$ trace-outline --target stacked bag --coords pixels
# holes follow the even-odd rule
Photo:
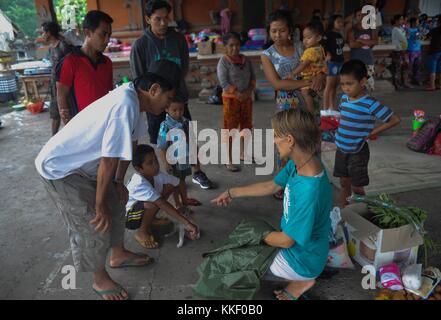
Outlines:
[[[415,136],[412,137],[407,143],[407,147],[411,150],[417,152],[424,153],[441,156],[441,117],[437,118],[429,118],[427,122],[419,129]]]

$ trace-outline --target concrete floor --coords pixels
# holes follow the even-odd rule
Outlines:
[[[97,299],[91,288],[91,276],[87,274],[77,274],[77,290],[64,290],[61,286],[63,265],[73,265],[68,242],[63,222],[45,191],[34,168],[33,162],[40,149],[50,137],[50,125],[48,112],[33,116],[26,111],[2,115],[6,127],[0,130],[0,271],[0,299]],[[245,217],[259,217],[278,225],[283,205],[271,197],[249,200],[250,199],[235,200],[229,209],[213,207],[209,202],[228,187],[267,180],[271,177],[255,176],[255,166],[244,166],[241,173],[229,173],[220,165],[211,165],[204,168],[209,177],[219,185],[217,190],[203,191],[194,185],[189,186],[189,193],[202,201],[204,205],[196,210],[196,217],[202,229],[202,238],[194,242],[187,242],[183,248],[176,249],[177,235],[166,239],[160,249],[146,251],[156,259],[156,263],[146,268],[135,269],[111,270],[111,275],[126,288],[134,299],[194,299],[191,288],[197,279],[196,267],[201,263],[201,254],[222,244],[228,233]],[[386,134],[393,135],[409,134],[412,109],[421,108],[433,115],[440,114],[441,92],[431,93],[412,91],[378,96],[403,117],[402,125]],[[361,288],[362,275],[359,266],[355,270],[342,270],[330,280],[319,280],[310,296],[324,300],[347,299],[371,299],[374,293]],[[441,244],[441,207],[439,198],[441,188],[432,189],[395,195],[399,203],[419,206],[429,211],[427,228],[433,238]],[[222,121],[222,108],[218,106],[198,104],[194,101],[190,106],[194,119],[199,120],[199,128],[220,128]],[[274,111],[273,103],[257,102],[255,106],[255,128],[269,128],[269,120]],[[281,284],[265,282],[257,299],[272,299],[272,290]],[[132,234],[128,233],[126,237],[126,247],[136,252],[144,251],[134,242]],[[431,253],[429,263],[434,266],[441,267],[441,253]]]

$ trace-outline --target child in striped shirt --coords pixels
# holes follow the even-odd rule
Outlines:
[[[341,113],[341,119],[339,128],[336,135],[336,140],[337,150],[335,159],[334,176],[340,178],[341,188],[339,200],[342,208],[348,204],[347,199],[354,193],[360,195],[365,195],[364,187],[369,184],[368,165],[370,154],[367,142],[369,138],[385,131],[399,124],[401,120],[392,110],[382,104],[377,100],[367,94],[365,87],[367,83],[368,75],[366,64],[359,60],[351,60],[344,64],[341,71],[341,86],[344,93],[341,100],[339,108]],[[375,123],[377,119],[384,123],[376,128]]]

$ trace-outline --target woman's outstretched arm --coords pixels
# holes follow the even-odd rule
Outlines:
[[[257,183],[252,185],[241,187],[232,188],[226,191],[216,198],[211,201],[214,204],[221,206],[227,206],[233,199],[243,197],[258,197],[270,195],[282,190],[282,187],[277,185],[272,180],[267,182]]]

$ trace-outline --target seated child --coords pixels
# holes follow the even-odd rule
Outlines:
[[[320,44],[323,38],[323,28],[322,24],[316,23],[308,23],[303,32],[303,42],[306,49],[302,56],[300,65],[293,70],[294,79],[299,78],[306,80],[310,80],[315,76],[321,73],[327,73],[326,56],[324,49]],[[315,114],[313,96],[317,94],[309,88],[311,87],[303,87],[301,91],[306,103],[308,109],[311,113]]]
[[[240,53],[240,35],[234,32],[231,32],[224,36],[224,44],[226,47],[226,55],[220,59],[217,68],[217,73],[220,84],[223,90],[222,98],[223,102],[224,122],[224,129],[230,130],[237,129],[241,131],[245,129],[251,130],[253,126],[252,120],[253,112],[253,107],[252,94],[255,87],[256,79],[251,61],[246,57]],[[236,172],[240,169],[232,164],[232,145],[230,136],[224,138],[224,143],[228,143],[229,147],[228,154],[228,162],[226,165],[227,169],[232,172]],[[242,131],[241,137],[240,156],[240,160],[245,162],[245,144],[246,140]]]
[[[126,225],[127,229],[136,230],[135,239],[142,247],[149,249],[157,248],[158,244],[151,233],[150,227],[155,217],[159,210],[163,210],[166,214],[184,225],[189,234],[192,239],[196,238],[198,233],[197,227],[189,221],[172,205],[167,201],[171,194],[175,192],[179,185],[179,179],[160,171],[159,163],[154,150],[151,146],[145,145],[139,145],[134,153],[133,159],[132,163],[136,171],[127,186],[129,193],[129,199],[126,206],[127,212]],[[178,202],[177,206],[181,205]]]
[[[351,196],[353,192],[359,195],[365,195],[364,187],[369,184],[368,165],[370,156],[369,147],[367,142],[370,138],[379,134],[399,124],[401,120],[392,110],[382,104],[377,100],[366,93],[366,86],[368,79],[368,73],[366,65],[361,60],[352,60],[345,63],[342,68],[340,73],[341,81],[341,87],[344,94],[340,102],[341,122],[336,134],[336,141],[337,149],[335,159],[334,176],[340,178],[341,187],[340,198],[340,205],[342,209],[348,204],[347,198]],[[376,120],[383,121],[382,125],[375,127]]]
[[[198,206],[202,204],[198,201],[187,197],[187,189],[185,179],[192,174],[192,167],[189,163],[189,121],[183,117],[184,109],[184,103],[177,100],[174,100],[166,109],[167,114],[165,121],[161,123],[160,129],[158,137],[158,142],[157,146],[160,151],[160,156],[163,161],[167,172],[180,179],[179,187],[182,198],[181,200],[183,205],[188,206]],[[169,137],[169,141],[167,141],[167,135],[171,129],[181,129],[186,134],[186,156],[184,160],[186,160],[171,166],[167,160],[167,150],[171,145],[179,140],[179,136],[177,135]],[[208,189],[212,188],[212,183],[202,171],[198,162],[194,167],[195,172],[192,181],[197,184],[199,184],[202,189]],[[180,156],[176,150],[175,154],[176,158]]]

